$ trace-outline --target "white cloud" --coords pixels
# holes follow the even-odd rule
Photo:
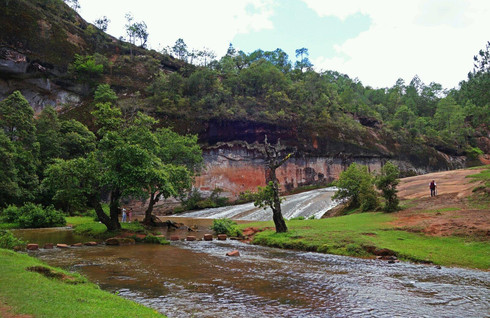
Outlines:
[[[421,1],[345,1],[340,4],[334,1],[304,0],[308,6],[322,16],[336,16],[342,19],[356,13],[367,14],[373,21],[369,29],[361,33],[355,38],[346,41],[336,47],[338,56],[333,58],[320,57],[312,60],[317,69],[327,69],[336,70],[358,78],[366,85],[377,87],[392,86],[399,77],[408,82],[417,74],[425,82],[437,82],[448,88],[457,86],[458,82],[466,78],[467,73],[472,69],[472,57],[485,46],[490,28],[490,2],[484,1],[443,0]]]
[[[183,38],[189,48],[201,49],[207,47],[215,51],[219,56],[225,54],[229,44],[236,34],[272,28],[272,24],[269,19],[272,14],[272,0],[211,0],[207,1],[187,0],[164,0],[160,1],[150,0],[129,1],[125,0],[106,0],[102,1],[90,0],[80,0],[81,8],[80,13],[87,21],[92,22],[96,19],[105,15],[112,21],[109,25],[108,32],[117,37],[124,36],[125,14],[131,11],[136,21],[145,21],[148,27],[149,37],[149,45],[156,49],[164,47],[168,45],[172,46],[178,38]]]

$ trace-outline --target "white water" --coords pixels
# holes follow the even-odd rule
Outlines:
[[[339,203],[331,198],[336,193],[336,188],[331,187],[329,188],[319,189],[292,195],[283,197],[285,198],[281,205],[282,213],[283,217],[287,219],[302,216],[306,218],[313,216],[320,218],[326,212],[336,206]],[[255,207],[253,203],[247,203],[247,204],[207,209],[185,213],[180,215],[181,217],[204,218],[227,218],[237,220],[242,220],[263,221],[272,220],[272,212],[270,208],[265,209]]]

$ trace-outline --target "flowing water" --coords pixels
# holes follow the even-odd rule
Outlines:
[[[306,218],[313,216],[320,218],[326,212],[339,204],[331,198],[336,193],[336,188],[331,187],[309,191],[284,197],[284,201],[281,203],[282,215],[287,219],[302,216]],[[182,217],[205,218],[228,218],[236,220],[246,220],[263,221],[272,220],[272,212],[269,208],[265,209],[255,207],[253,203],[248,203],[239,205],[207,209],[181,214]]]
[[[314,253],[282,250],[250,245],[231,240],[225,241],[172,242],[170,246],[144,244],[129,246],[105,246],[42,250],[32,253],[49,264],[80,272],[105,289],[153,308],[171,317],[488,317],[490,310],[490,278],[488,272],[451,268],[441,268],[405,263],[389,264],[382,261],[368,260]],[[240,257],[227,257],[225,253],[236,249],[241,253]]]

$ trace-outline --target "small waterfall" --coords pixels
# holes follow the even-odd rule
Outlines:
[[[337,189],[333,187],[329,187],[305,192],[283,197],[284,199],[281,205],[283,217],[289,219],[302,216],[306,218],[313,216],[320,218],[326,212],[336,206],[338,202],[331,199]],[[266,221],[272,220],[272,212],[270,208],[265,209],[255,207],[252,202],[239,205],[207,209],[180,214],[181,217],[204,218],[209,218],[213,219],[220,218],[227,218],[237,220]]]

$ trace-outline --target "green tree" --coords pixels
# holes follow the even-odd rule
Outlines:
[[[43,110],[35,122],[36,126],[37,139],[40,146],[40,153],[39,157],[41,170],[43,169],[56,158],[60,158],[62,154],[60,129],[61,125],[56,111],[51,107],[49,106],[43,109]],[[42,171],[39,171],[39,175],[42,175]]]
[[[10,141],[15,150],[13,154],[15,154],[14,161],[17,172],[17,183],[20,191],[17,203],[32,201],[35,197],[38,190],[38,177],[36,173],[38,164],[39,144],[36,140],[36,129],[33,118],[33,109],[19,91],[16,91],[4,100],[0,102],[0,129],[2,129],[5,135]]]
[[[385,200],[384,211],[388,212],[392,212],[397,210],[400,208],[398,207],[399,201],[397,195],[398,190],[396,188],[399,183],[399,170],[397,166],[390,162],[388,162],[382,167],[380,175],[376,176],[376,187],[381,191],[383,196]]]
[[[353,207],[357,207],[361,206],[363,202],[362,198],[367,198],[371,199],[371,195],[373,188],[373,179],[366,166],[355,164],[357,163],[352,163],[347,169],[340,174],[339,179],[335,182],[335,186],[340,190],[334,195],[334,199],[351,199],[350,205]],[[367,205],[371,207],[371,203]]]
[[[104,32],[106,32],[108,27],[108,24],[111,22],[110,19],[107,18],[107,16],[102,16],[104,17],[99,18],[94,21],[94,25],[99,29]]]
[[[3,130],[0,130],[0,202],[0,208],[2,208],[17,201],[20,196],[20,191],[17,178],[17,168],[15,164],[16,153],[15,152],[15,147],[9,138],[8,139]]]

